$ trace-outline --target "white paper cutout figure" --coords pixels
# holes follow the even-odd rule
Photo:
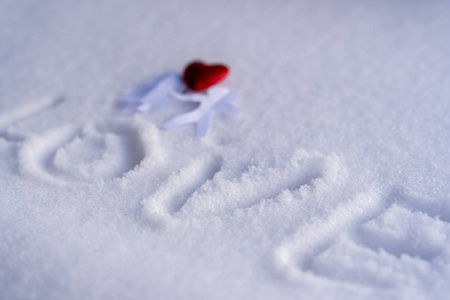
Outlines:
[[[195,109],[187,113],[178,116],[161,125],[165,129],[169,129],[191,123],[196,123],[196,135],[202,137],[206,135],[209,125],[209,118],[214,111],[221,111],[233,114],[238,114],[240,111],[230,103],[237,97],[229,88],[221,87],[212,87],[205,91],[207,93],[188,93],[184,94],[173,92],[172,97],[180,101],[199,103],[199,106]]]
[[[144,83],[136,88],[124,93],[119,97],[119,101],[123,104],[124,108],[130,109],[134,109],[140,112],[148,112],[158,106],[168,105],[169,101],[169,95],[175,91],[182,92],[186,87],[177,73],[168,73],[159,77],[152,81]]]
[[[200,137],[204,137],[208,130],[210,117],[213,112],[218,111],[233,114],[237,114],[241,112],[231,103],[237,96],[229,88],[217,86],[208,88],[204,93],[200,92],[195,92],[181,93],[187,88],[180,76],[176,73],[167,73],[149,82],[144,83],[136,88],[126,92],[121,95],[118,100],[122,104],[122,108],[129,111],[149,112],[158,106],[165,106],[171,103],[171,98],[179,101],[199,103],[199,106],[193,110],[175,117],[162,125],[162,129],[170,129],[191,123],[196,123],[196,135]]]

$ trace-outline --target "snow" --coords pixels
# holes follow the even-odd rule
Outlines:
[[[0,299],[412,299],[443,299],[450,291],[450,167],[450,59],[450,4],[446,1],[258,1],[254,0],[180,1],[62,1],[0,0]],[[196,138],[193,124],[166,130],[160,128],[163,123],[196,107],[188,103],[157,107],[149,113],[125,114],[115,106],[122,93],[169,72],[181,72],[186,64],[196,59],[227,64],[232,73],[220,86],[231,88],[239,97],[234,103],[243,113],[237,116],[214,114],[206,138]]]

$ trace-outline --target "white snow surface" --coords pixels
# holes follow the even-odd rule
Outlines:
[[[168,1],[0,0],[0,299],[445,299],[450,291],[450,1],[359,1],[178,0]],[[186,104],[159,108],[147,114],[125,115],[114,107],[121,92],[169,71],[181,72],[186,64],[195,59],[228,64],[232,72],[223,84],[240,95],[235,104],[244,112],[238,117],[214,114],[207,137],[196,138],[194,125],[163,131],[159,124],[193,107]]]

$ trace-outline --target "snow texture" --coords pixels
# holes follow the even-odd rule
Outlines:
[[[0,0],[0,299],[445,299],[450,292],[450,121],[450,3],[446,1],[362,1],[350,0],[334,1],[180,0],[168,1]],[[194,123],[165,131],[157,126],[197,108],[197,104],[180,101],[175,107],[161,105],[174,100],[163,98],[156,108],[142,107],[139,113],[124,114],[115,105],[123,90],[132,90],[141,82],[171,72],[180,73],[187,63],[199,58],[208,63],[226,63],[232,73],[221,85],[239,94],[235,104],[244,112],[237,116],[219,113],[211,117],[207,137],[196,138]],[[151,87],[142,86],[144,95]]]

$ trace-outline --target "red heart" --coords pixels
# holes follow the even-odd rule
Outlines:
[[[221,81],[228,75],[229,71],[228,67],[224,65],[220,64],[212,65],[207,65],[199,61],[194,61],[186,67],[184,72],[183,79],[186,84],[190,89],[194,91],[198,91],[203,90]]]

